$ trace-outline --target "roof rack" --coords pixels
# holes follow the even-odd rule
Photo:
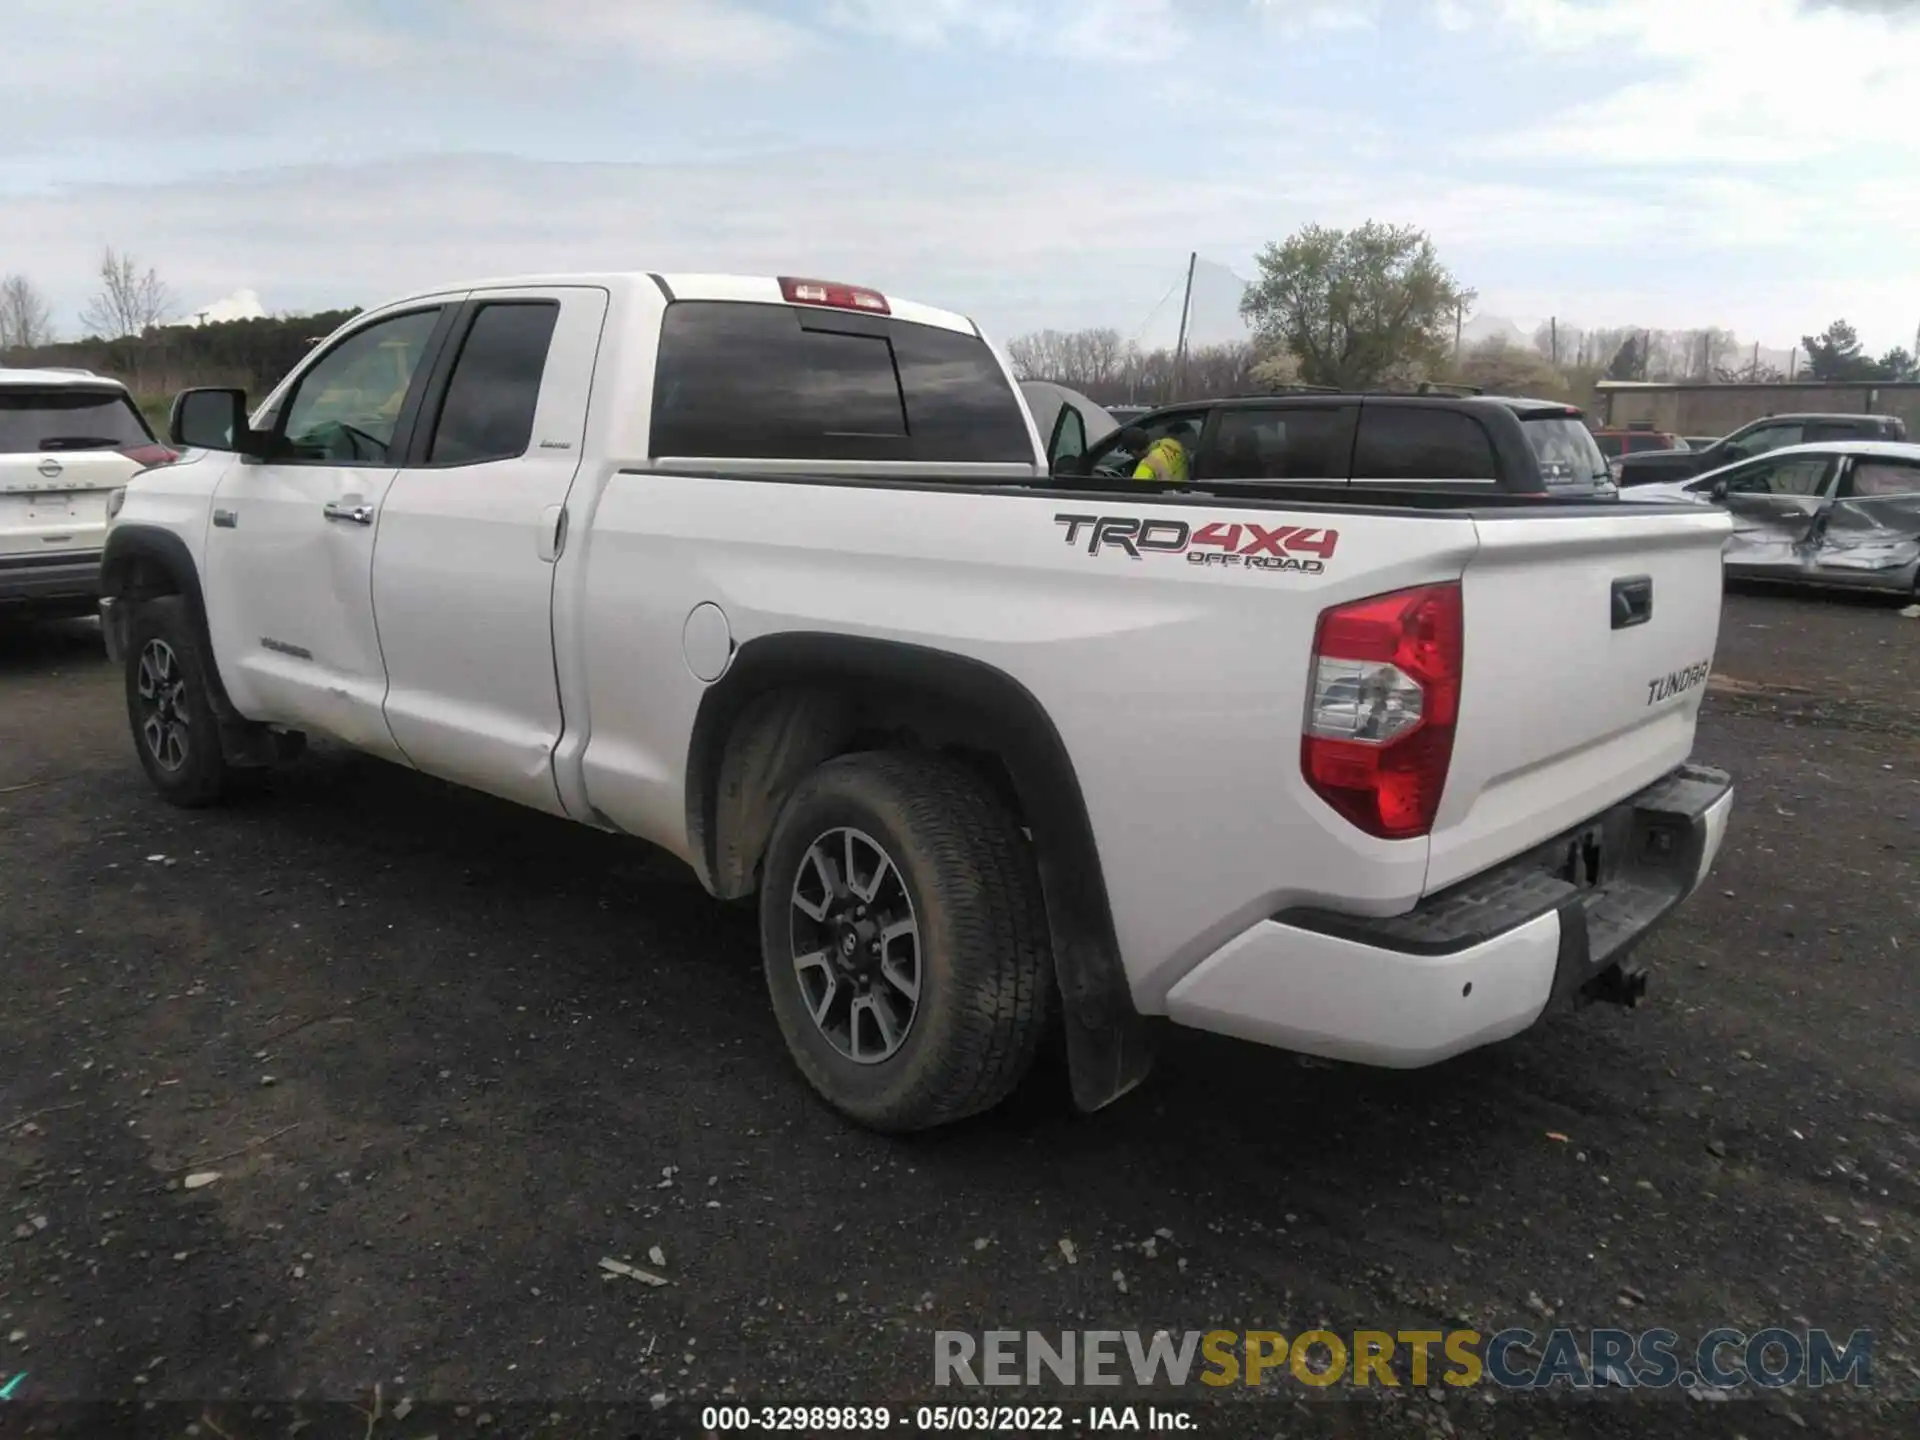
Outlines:
[[[1413,393],[1419,395],[1436,394],[1470,396],[1479,396],[1485,393],[1484,387],[1457,383],[1426,381],[1420,381]]]
[[[1347,393],[1339,387],[1298,382],[1289,382],[1261,390],[1236,392],[1227,398],[1239,399],[1241,398],[1252,399],[1264,398],[1275,395],[1292,393],[1337,394]]]

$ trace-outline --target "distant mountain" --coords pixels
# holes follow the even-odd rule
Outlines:
[[[1460,329],[1460,339],[1463,350],[1490,340],[1501,340],[1513,346],[1532,348],[1532,328],[1523,329],[1520,324],[1510,318],[1488,314],[1476,314],[1466,318]]]

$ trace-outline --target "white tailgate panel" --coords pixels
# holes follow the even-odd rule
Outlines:
[[[1442,889],[1579,823],[1683,763],[1692,749],[1706,671],[1673,695],[1657,694],[1653,682],[1711,663],[1717,642],[1722,594],[1721,547],[1730,527],[1725,512],[1704,509],[1697,514],[1531,516],[1480,521],[1481,548],[1464,575],[1465,649],[1461,710],[1447,786],[1433,833],[1427,891]],[[1638,575],[1652,578],[1653,606],[1650,622],[1616,630],[1611,625],[1613,582]]]

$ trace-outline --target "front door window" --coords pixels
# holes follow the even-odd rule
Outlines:
[[[394,442],[404,401],[441,313],[436,309],[398,315],[371,325],[344,339],[301,378],[285,409],[286,418],[272,460],[295,463],[398,465]]]

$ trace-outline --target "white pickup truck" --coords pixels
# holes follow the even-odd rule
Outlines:
[[[172,418],[179,462],[140,476],[116,500],[101,571],[110,652],[122,663],[137,751],[155,786],[184,805],[215,800],[239,769],[288,759],[314,735],[564,818],[640,838],[680,856],[718,898],[758,896],[765,969],[777,1020],[802,1074],[845,1114],[878,1129],[930,1127],[993,1106],[1021,1080],[1044,1034],[1063,1022],[1076,1101],[1093,1108],[1145,1076],[1158,1017],[1323,1056],[1419,1067],[1516,1032],[1593,997],[1632,1003],[1641,973],[1623,962],[1632,943],[1700,883],[1719,848],[1732,799],[1726,774],[1688,763],[1707,673],[1717,644],[1725,516],[1699,506],[1622,506],[1610,493],[1563,495],[1548,481],[1587,464],[1566,407],[1479,397],[1279,396],[1207,420],[1193,479],[1183,486],[1056,473],[1004,361],[966,318],[864,289],[797,279],[605,274],[467,283],[358,314],[249,414],[241,391],[186,391]],[[1226,424],[1246,462],[1232,481],[1208,479],[1206,436]]]

